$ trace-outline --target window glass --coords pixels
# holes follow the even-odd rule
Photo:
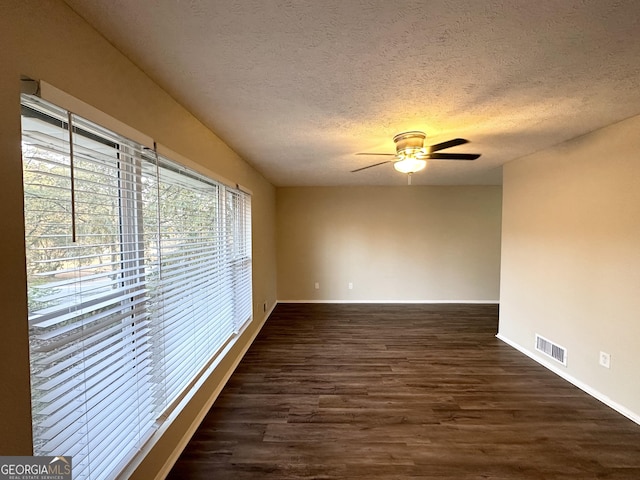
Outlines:
[[[37,455],[72,455],[75,478],[109,478],[142,446],[168,411],[251,316],[251,269],[250,196],[173,163],[129,140],[32,96],[22,97],[23,163],[31,362],[34,451]]]

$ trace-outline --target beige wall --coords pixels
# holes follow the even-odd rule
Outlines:
[[[271,307],[276,301],[275,220],[275,188],[106,41],[60,0],[10,0],[0,2],[0,183],[0,214],[4,228],[0,237],[1,265],[0,293],[3,310],[0,326],[1,349],[0,363],[0,455],[29,455],[31,451],[31,434],[26,300],[20,147],[20,110],[19,106],[20,74],[44,80],[129,125],[213,172],[248,187],[253,191],[254,323],[242,340],[246,343],[264,318],[263,301]],[[154,470],[166,460],[167,456],[222,380],[223,375],[219,370],[202,388],[142,467],[136,478],[153,478]],[[228,359],[223,368],[231,368],[232,361]],[[240,344],[233,352],[238,355],[242,348]]]
[[[640,134],[640,115],[550,149],[508,164],[504,168],[503,226],[502,251],[500,335],[520,348],[545,361],[544,357],[534,352],[534,334],[540,334],[568,349],[568,367],[559,366],[559,371],[604,400],[617,405],[640,420],[640,385],[638,370],[640,363]],[[600,367],[598,363],[600,350],[611,354],[611,370]]]
[[[277,194],[278,274],[278,300],[357,301],[498,301],[499,291],[501,200],[501,186],[435,187],[413,186],[409,187],[354,187],[278,188]],[[321,289],[314,289],[315,282],[319,282]],[[348,289],[348,282],[353,282],[353,290]]]

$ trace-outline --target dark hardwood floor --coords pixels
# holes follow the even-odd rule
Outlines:
[[[353,305],[279,304],[167,478],[174,479],[450,479],[454,480],[640,479],[640,427],[495,338],[497,327],[497,305]]]

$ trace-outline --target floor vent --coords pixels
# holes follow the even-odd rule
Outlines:
[[[556,344],[549,340],[537,334],[536,335],[536,350],[537,350],[552,358],[560,363],[565,366],[567,365],[567,352],[565,348]]]

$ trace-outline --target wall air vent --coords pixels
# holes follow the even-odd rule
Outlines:
[[[536,342],[535,346],[536,350],[541,352],[555,360],[565,366],[567,366],[567,352],[565,348],[537,334],[536,335]]]

